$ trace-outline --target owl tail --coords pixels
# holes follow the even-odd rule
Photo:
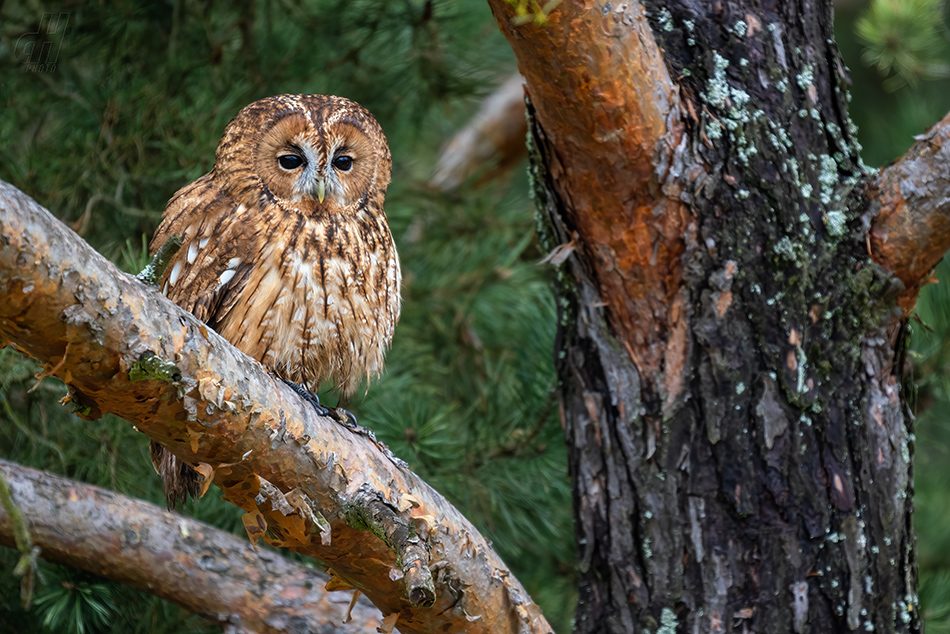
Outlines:
[[[199,489],[197,472],[188,465],[180,461],[171,453],[155,441],[151,441],[150,448],[150,457],[155,470],[162,478],[166,503],[168,510],[174,510],[179,502],[184,506],[189,497],[197,500]]]

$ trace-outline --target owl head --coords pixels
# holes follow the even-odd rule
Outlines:
[[[214,171],[216,179],[237,200],[250,206],[262,197],[285,209],[308,215],[355,213],[364,208],[371,199],[380,207],[391,177],[391,157],[386,139],[379,124],[369,112],[357,103],[341,97],[320,95],[281,95],[256,101],[243,108],[229,124],[217,150]]]

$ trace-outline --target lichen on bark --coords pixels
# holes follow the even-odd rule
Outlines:
[[[876,175],[864,166],[847,110],[847,76],[832,39],[829,3],[703,3],[684,1],[602,4],[562,3],[546,30],[510,26],[498,4],[492,5],[516,52],[536,116],[531,121],[533,180],[545,248],[559,256],[558,304],[562,311],[557,358],[563,412],[574,486],[580,593],[576,631],[729,631],[740,626],[756,631],[913,631],[919,627],[910,511],[912,423],[902,415],[895,361],[900,344],[899,284],[868,253],[866,185]],[[639,153],[640,165],[606,159],[602,168],[634,181],[650,174],[654,184],[590,212],[573,170],[577,154],[596,156],[600,148],[579,144],[574,128],[587,124],[588,139],[635,133],[606,118],[565,121],[550,114],[564,105],[548,86],[568,85],[586,67],[585,94],[597,95],[607,113],[619,104],[650,122],[666,77],[675,96],[666,100],[669,122],[653,154]],[[664,278],[662,306],[617,317],[618,303],[604,254],[642,231],[627,209],[629,202],[655,211],[642,235],[651,235],[652,269],[675,271]],[[619,98],[615,82],[624,64],[646,67],[659,60],[652,83],[634,84]],[[551,61],[560,34],[570,34],[571,46],[595,59],[582,65],[571,55]],[[610,242],[588,224],[595,218],[616,233]],[[630,32],[638,32],[639,56],[622,47]],[[669,206],[651,195],[686,206],[670,223]],[[634,334],[625,318],[639,319]],[[659,54],[649,52],[655,36]]]

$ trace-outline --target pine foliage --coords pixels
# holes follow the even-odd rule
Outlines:
[[[950,66],[947,62],[947,47],[946,26],[942,20],[945,3],[941,0],[872,0],[869,7],[857,21],[855,29],[866,46],[861,58],[870,65],[876,66],[886,78],[884,85],[889,90],[896,90],[906,83],[915,84],[922,79],[947,78],[950,74]]]

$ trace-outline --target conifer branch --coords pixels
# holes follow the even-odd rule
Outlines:
[[[914,306],[919,290],[929,279],[931,272],[950,247],[950,140],[950,113],[925,133],[916,137],[917,141],[904,156],[880,172],[869,188],[870,244],[871,256],[879,263],[891,271],[904,283],[906,290],[899,301],[906,311]]]
[[[166,511],[154,505],[73,480],[0,460],[0,477],[9,480],[18,506],[31,526],[44,559],[72,566],[150,592],[234,631],[277,634],[295,631],[325,631],[346,620],[350,595],[323,590],[328,577],[270,551],[254,553],[245,540],[201,522]],[[348,613],[352,622],[345,631],[370,634],[381,622],[379,611],[362,600]],[[12,546],[16,530],[14,518],[0,510],[0,544]]]
[[[122,416],[223,488],[225,498],[243,508],[249,534],[327,562],[338,578],[363,592],[388,618],[397,613],[401,632],[550,632],[546,619],[488,543],[460,513],[417,476],[391,459],[369,436],[355,433],[329,417],[321,417],[296,393],[195,318],[134,277],[121,272],[25,194],[0,181],[0,343],[9,343],[45,364],[45,373],[62,379],[90,417],[107,411]],[[351,525],[346,511],[365,487],[386,501],[427,545],[429,571],[437,569],[432,607],[416,606],[395,552],[376,534]],[[154,355],[178,370],[161,374],[162,378],[130,381],[129,372]]]

